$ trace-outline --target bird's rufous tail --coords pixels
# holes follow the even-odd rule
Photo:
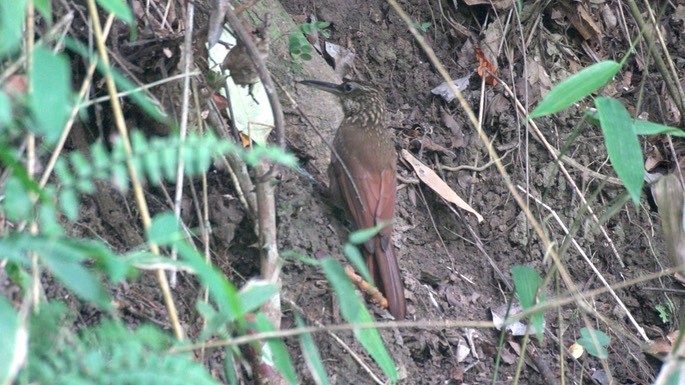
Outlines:
[[[374,279],[377,286],[385,296],[388,301],[389,309],[390,313],[398,320],[404,319],[406,311],[406,304],[404,296],[404,289],[397,260],[395,255],[394,248],[388,236],[378,235],[374,239],[374,252],[372,256],[364,247],[367,266],[371,275]]]

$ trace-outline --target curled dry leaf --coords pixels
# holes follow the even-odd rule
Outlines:
[[[681,269],[685,268],[685,232],[683,220],[683,206],[685,202],[685,192],[679,176],[675,174],[668,174],[659,179],[652,187],[652,192],[658,206],[659,215],[661,219],[667,253],[672,262],[673,266]]]
[[[412,167],[421,181],[427,185],[444,199],[456,205],[460,208],[475,215],[479,223],[483,221],[483,217],[475,210],[456,194],[456,192],[449,187],[446,182],[439,177],[433,170],[423,164],[408,151],[403,149],[401,152],[402,156]]]
[[[483,52],[480,48],[476,48],[476,57],[479,63],[477,70],[478,75],[485,79],[486,84],[493,86],[497,84],[497,80],[493,75],[497,74],[497,69],[495,65],[486,58]]]

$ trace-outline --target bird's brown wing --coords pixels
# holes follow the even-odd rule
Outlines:
[[[389,222],[377,235],[363,244],[368,270],[388,300],[391,313],[398,319],[404,318],[405,306],[403,287],[398,264],[391,241],[392,227],[391,222],[394,218],[394,213],[396,182],[394,169],[388,168],[378,172],[374,172],[360,166],[358,162],[348,162],[348,172],[355,177],[353,184],[339,162],[334,161],[331,165],[331,185],[334,195],[339,191],[340,197],[351,216],[356,229],[370,228],[382,222]]]

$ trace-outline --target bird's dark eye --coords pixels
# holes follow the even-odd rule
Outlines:
[[[347,93],[348,93],[354,90],[355,88],[354,84],[350,83],[344,83],[343,86],[343,91]]]

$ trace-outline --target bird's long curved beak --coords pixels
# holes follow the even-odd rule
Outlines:
[[[335,94],[340,94],[340,86],[337,84],[315,80],[303,80],[298,82],[304,85],[309,86],[328,92]]]

